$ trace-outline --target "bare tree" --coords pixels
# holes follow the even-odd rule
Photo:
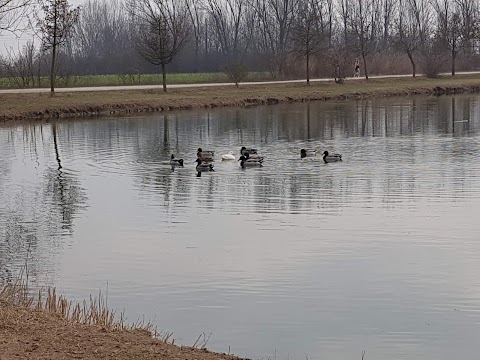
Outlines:
[[[50,84],[51,91],[51,95],[54,95],[57,51],[59,47],[67,43],[67,42],[72,35],[72,30],[75,23],[77,21],[80,9],[79,7],[73,8],[69,5],[67,0],[48,0],[42,5],[45,16],[40,22],[40,31],[42,35],[42,46],[44,50],[51,50]]]
[[[228,77],[231,81],[235,83],[235,85],[238,89],[239,83],[245,80],[248,76],[248,70],[245,65],[239,64],[230,64],[225,67],[225,72]]]
[[[166,76],[166,65],[172,62],[187,42],[189,37],[190,30],[188,22],[188,15],[183,2],[176,0],[131,0],[128,5],[132,16],[138,24],[137,30],[138,34],[138,39],[136,48],[140,55],[151,64],[161,66],[164,93],[167,91]]]
[[[310,83],[310,60],[312,56],[322,49],[322,43],[328,36],[328,34],[322,33],[327,30],[321,27],[319,29],[320,17],[315,2],[307,2],[300,7],[298,16],[292,30],[293,49],[292,50],[297,56],[306,62],[306,81],[308,86]]]
[[[220,51],[226,59],[227,63],[238,62],[242,62],[243,57],[247,51],[253,32],[253,20],[246,0],[205,0],[205,7],[212,21],[215,35]]]
[[[7,51],[6,60],[4,66],[6,75],[8,75],[18,87],[24,87],[35,86],[36,79],[35,76],[35,71],[37,68],[39,60],[39,55],[37,50],[32,42],[29,42],[20,49],[17,54],[12,51]]]
[[[383,35],[382,44],[385,49],[388,45],[390,40],[390,32],[394,18],[394,13],[397,4],[397,0],[382,0],[382,5],[383,27]]]
[[[16,32],[17,30],[21,30],[28,26],[28,21],[25,21],[28,14],[31,9],[32,0],[0,0],[0,31],[7,31]]]
[[[260,47],[267,55],[272,62],[273,67],[272,72],[277,73],[282,73],[284,69],[285,57],[291,30],[293,26],[300,2],[300,0],[252,0],[252,4],[257,14],[257,25],[261,34],[260,43]]]
[[[439,43],[443,46],[446,51],[450,52],[451,60],[451,71],[453,77],[455,74],[455,62],[458,52],[461,40],[460,17],[459,13],[457,11],[455,4],[449,0],[435,0],[433,4],[437,17],[437,35]]]
[[[416,68],[415,55],[421,43],[421,29],[416,15],[415,0],[399,0],[398,16],[396,20],[396,33],[393,41],[396,48],[405,53],[408,57],[412,67],[412,76],[416,78]]]
[[[480,21],[479,4],[477,0],[455,0],[456,7],[461,19],[460,21],[461,25],[461,29],[462,47],[466,54],[472,54],[474,51],[473,45],[473,41],[478,35],[480,38]]]
[[[355,42],[354,44],[357,51],[361,55],[363,62],[365,77],[368,81],[368,73],[367,58],[371,53],[375,51],[378,40],[378,35],[380,11],[379,10],[377,0],[355,0],[352,4],[352,13],[350,19],[350,28],[355,37]]]
[[[199,55],[201,44],[203,40],[203,36],[204,30],[207,31],[206,21],[202,5],[201,0],[186,0],[186,5],[188,12],[193,33],[193,37],[195,45],[195,51],[194,49],[195,59],[195,63],[197,67],[198,65]],[[207,34],[204,39],[207,40]],[[207,48],[205,51],[208,52]]]
[[[333,0],[308,0],[313,12],[317,15],[317,22],[316,26],[318,31],[321,33],[324,38],[328,40],[328,47],[331,47],[334,39],[334,33],[333,35],[334,27],[334,4]]]
[[[351,15],[352,1],[350,0],[338,0],[337,5],[339,8],[338,10],[341,21],[341,22],[343,29],[343,44],[346,48],[350,42],[350,33],[349,31],[351,18],[352,14]]]
[[[78,20],[75,25],[72,41],[73,53],[77,67],[82,69],[83,71],[95,74],[102,73],[118,73],[120,72],[131,73],[138,56],[133,50],[132,34],[134,29],[129,20],[122,2],[117,0],[86,0],[82,6]]]

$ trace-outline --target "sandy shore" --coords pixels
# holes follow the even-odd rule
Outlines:
[[[61,316],[14,305],[0,300],[0,360],[19,359],[47,359],[51,360],[64,359],[130,359],[146,360],[151,359],[190,360],[241,360],[240,358],[224,354],[213,353],[206,350],[181,347],[153,339],[149,331],[135,330],[108,330],[104,327],[97,325],[85,325],[65,320]]]
[[[420,78],[384,78],[365,80],[348,81],[341,85],[330,82],[322,82],[312,83],[309,87],[305,84],[291,83],[239,86],[240,88],[229,86],[171,89],[167,94],[158,89],[142,90],[122,90],[95,92],[61,92],[52,97],[44,93],[0,94],[0,121],[21,120],[34,120],[63,117],[108,115],[117,114],[129,114],[186,109],[231,106],[246,106],[324,100],[358,99],[376,97],[422,95],[436,95],[480,92],[480,74],[475,74],[452,76],[435,79]]]

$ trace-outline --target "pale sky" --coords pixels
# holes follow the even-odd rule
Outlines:
[[[18,37],[8,32],[4,32],[0,34],[0,54],[5,55],[7,51],[11,49],[16,52],[26,43],[33,40],[33,36],[30,34],[23,34],[22,36]]]
[[[16,52],[24,45],[29,41],[33,41],[34,39],[33,31],[29,30],[28,32],[24,33],[18,33],[15,35],[10,32],[4,31],[0,32],[0,55],[5,55],[10,49]],[[70,0],[69,3],[73,6],[77,6],[85,2],[84,0]],[[34,40],[38,44],[38,38]]]

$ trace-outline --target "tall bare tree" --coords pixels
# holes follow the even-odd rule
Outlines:
[[[460,30],[460,17],[455,8],[456,4],[449,0],[433,0],[433,5],[437,18],[437,28],[436,35],[440,45],[447,51],[450,52],[451,58],[451,70],[452,76],[455,75],[455,63],[461,39],[460,38],[461,33]]]
[[[136,30],[138,33],[137,50],[141,56],[151,64],[161,66],[164,93],[167,91],[166,74],[166,65],[172,62],[187,42],[190,32],[190,27],[188,21],[188,14],[183,1],[175,0],[131,0],[128,4],[129,9],[138,26]]]
[[[238,59],[243,57],[247,50],[253,33],[253,22],[247,0],[205,0],[205,7],[211,20],[218,45],[220,51],[226,59],[228,63],[239,62]]]
[[[328,38],[328,30],[318,25],[322,23],[318,10],[317,3],[313,1],[304,3],[300,6],[299,13],[292,29],[293,51],[298,57],[305,61],[306,65],[306,81],[308,86],[310,83],[310,60],[312,56],[321,50],[323,41]]]
[[[74,35],[72,39],[72,43],[75,59],[79,67],[94,74],[103,73],[115,73],[122,72],[130,73],[133,63],[138,55],[133,51],[132,40],[132,34],[134,29],[129,20],[122,1],[116,0],[86,0],[83,4],[81,9],[79,18],[74,29]]]
[[[362,56],[365,77],[368,81],[368,74],[367,57],[375,51],[378,40],[378,33],[380,21],[380,13],[377,0],[354,0],[352,4],[352,11],[349,23],[351,31],[355,37],[355,41],[354,46],[356,50]]]
[[[273,62],[274,72],[282,73],[284,69],[285,55],[288,48],[288,42],[290,38],[290,34],[296,18],[298,7],[301,2],[300,0],[252,0],[252,4],[257,14],[257,25],[259,28],[259,33],[262,34],[260,41],[262,49]]]
[[[461,19],[461,28],[462,48],[466,54],[472,54],[474,51],[474,46],[473,46],[475,38],[480,38],[480,6],[478,0],[455,0],[456,6]]]
[[[56,72],[56,61],[58,48],[66,43],[72,35],[72,30],[74,25],[78,18],[80,8],[78,7],[73,8],[68,2],[67,0],[47,0],[42,6],[45,16],[39,23],[42,36],[42,46],[44,50],[51,50],[50,83],[51,95],[54,95],[55,80]]]
[[[203,36],[204,30],[207,30],[205,24],[205,17],[201,0],[186,0],[186,6],[188,13],[193,34],[193,38],[195,46],[194,55],[195,53],[195,63],[197,67],[198,65],[200,48],[203,40]],[[204,37],[207,38],[207,36]]]
[[[399,0],[398,13],[396,21],[396,30],[394,38],[394,43],[395,47],[407,55],[412,67],[412,76],[416,78],[416,63],[415,56],[421,44],[422,34],[421,24],[419,23],[420,17],[418,13],[418,9],[416,7],[416,0]]]
[[[394,18],[397,2],[397,0],[382,0],[382,5],[383,27],[383,35],[382,44],[385,49],[389,45],[391,32],[390,32],[393,24]]]

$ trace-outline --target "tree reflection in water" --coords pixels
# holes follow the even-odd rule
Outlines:
[[[0,209],[0,281],[11,281],[22,267],[28,266],[29,280],[34,281],[40,275],[47,278],[52,267],[45,265],[54,261],[52,250],[62,246],[65,242],[65,236],[73,236],[74,220],[81,210],[85,208],[87,199],[86,192],[80,185],[78,177],[75,172],[63,167],[60,153],[59,136],[56,123],[48,125],[44,124],[23,126],[20,132],[8,139],[3,145],[6,149],[11,149],[15,142],[22,141],[24,145],[24,152],[25,164],[12,163],[15,182],[10,184],[7,190],[0,193],[3,205]],[[49,126],[51,136],[46,138],[45,131]],[[36,164],[35,168],[30,167],[32,162]]]

